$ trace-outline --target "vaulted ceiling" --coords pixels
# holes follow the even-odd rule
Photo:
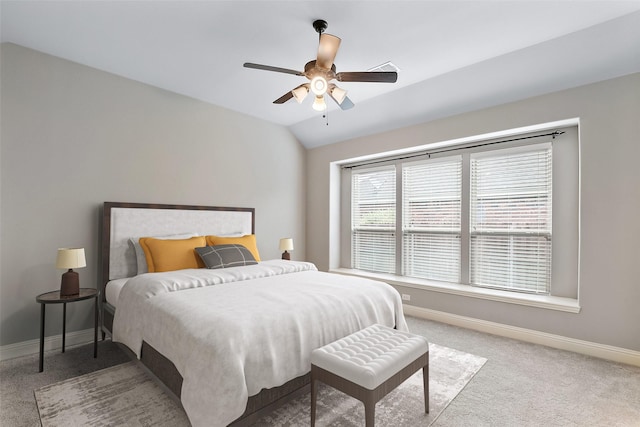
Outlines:
[[[332,143],[640,71],[640,1],[521,0],[499,1],[196,1],[1,1],[1,41],[17,44],[285,126],[308,148]],[[315,19],[325,19],[329,24],[327,32],[343,39],[335,61],[337,71],[365,71],[390,61],[399,69],[397,83],[339,83],[356,106],[345,112],[329,101],[326,117],[312,109],[310,96],[299,106],[293,99],[280,106],[271,102],[307,80],[301,76],[242,68],[245,61],[303,71],[304,64],[317,56],[318,36],[311,24]]]

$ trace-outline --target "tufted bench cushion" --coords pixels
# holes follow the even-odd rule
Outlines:
[[[424,337],[400,331],[381,325],[374,325],[313,351],[311,355],[311,363],[370,390],[374,389],[395,374],[400,370],[428,351],[428,341]]]
[[[429,345],[426,338],[380,325],[373,325],[315,350],[311,354],[311,425],[315,424],[316,381],[321,381],[361,401],[365,404],[366,426],[373,426],[375,403],[422,367],[424,379],[425,410],[428,414],[428,353]]]

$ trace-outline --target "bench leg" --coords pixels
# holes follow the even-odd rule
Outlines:
[[[365,407],[365,423],[366,427],[374,427],[375,419],[375,410],[376,402],[373,393],[368,393],[365,398],[363,402]]]
[[[425,413],[429,413],[429,368],[428,364],[423,367],[423,377],[424,391]]]
[[[313,377],[312,375],[311,384],[311,427],[315,426],[316,413],[316,409],[317,387],[317,381]]]

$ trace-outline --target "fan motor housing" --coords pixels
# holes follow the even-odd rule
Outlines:
[[[317,75],[323,75],[327,81],[334,79],[336,74],[336,69],[335,64],[332,64],[331,70],[326,70],[316,66],[316,60],[313,60],[306,63],[304,69],[304,74],[307,78],[311,79]]]

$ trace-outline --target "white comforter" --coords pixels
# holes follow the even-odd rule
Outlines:
[[[125,344],[139,356],[143,340],[170,359],[183,377],[181,401],[193,426],[227,425],[244,413],[248,397],[257,394],[264,388],[275,387],[310,371],[310,353],[314,349],[375,323],[407,330],[400,297],[397,291],[385,283],[359,278],[321,272],[311,263],[275,260],[262,262],[257,265],[216,270],[199,269],[145,274],[130,279],[121,291],[114,320],[113,339]]]

